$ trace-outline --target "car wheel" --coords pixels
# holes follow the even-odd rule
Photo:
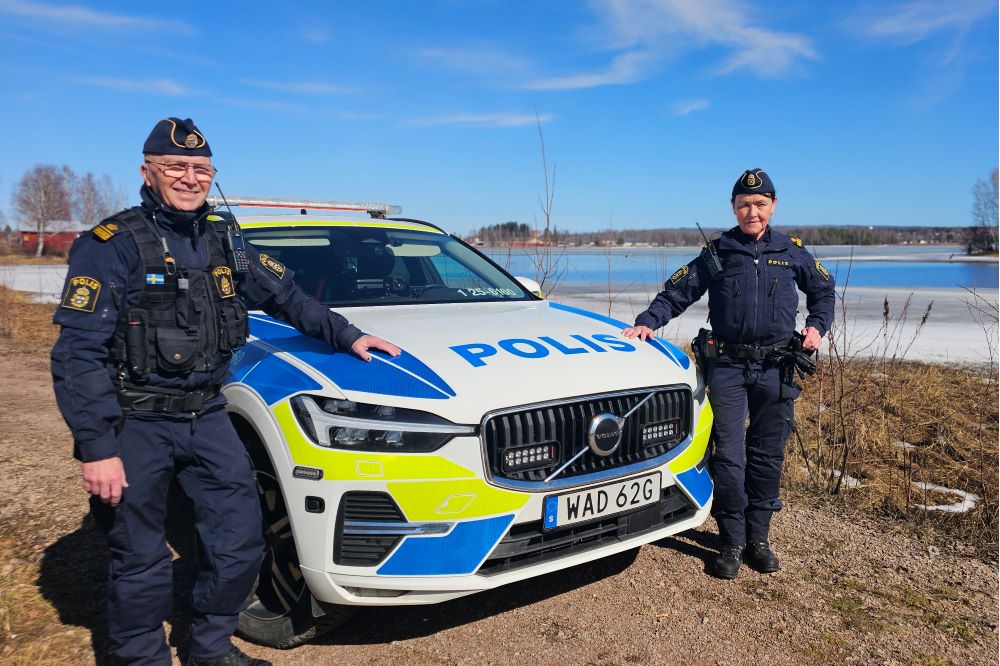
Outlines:
[[[287,510],[280,485],[262,446],[248,447],[256,475],[262,515],[262,528],[265,544],[264,556],[255,589],[250,595],[248,607],[240,614],[237,631],[240,636],[255,643],[282,649],[297,647],[331,630],[348,619],[355,610],[350,607],[322,603],[315,600],[309,590],[301,571]]]

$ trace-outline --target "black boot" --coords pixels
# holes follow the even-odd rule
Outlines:
[[[203,658],[197,658],[191,657],[188,661],[188,666],[272,666],[272,662],[262,659],[253,658],[247,655],[234,646],[232,646],[229,652],[218,656]]]
[[[719,578],[726,579],[732,579],[736,577],[741,565],[741,558],[743,550],[743,546],[729,545],[723,545],[720,549],[720,555],[714,560],[713,567],[713,574]]]
[[[745,552],[746,560],[753,568],[762,573],[773,573],[780,570],[779,562],[776,555],[770,547],[768,541],[756,541],[749,544]]]

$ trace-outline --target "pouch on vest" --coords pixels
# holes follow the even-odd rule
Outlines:
[[[200,344],[198,339],[176,329],[164,328],[156,328],[156,344],[159,357],[164,369],[174,372],[185,372],[191,370],[194,366]]]
[[[246,343],[249,331],[248,324],[248,312],[241,302],[236,301],[221,310],[222,325],[219,343],[222,351],[227,352]]]
[[[126,335],[126,357],[130,364],[131,371],[140,381],[144,381],[150,370],[148,366],[147,333],[148,318],[146,310],[140,309],[133,309],[128,312]]]

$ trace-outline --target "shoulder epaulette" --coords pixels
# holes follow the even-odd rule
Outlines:
[[[797,237],[789,236],[789,240],[796,245],[800,247],[804,246],[801,240],[801,239]]]
[[[134,207],[125,209],[103,220],[91,230],[91,234],[100,241],[106,242],[126,228],[123,224],[124,223],[136,218],[140,218],[138,211],[140,207]]]
[[[110,220],[106,220],[95,226],[91,231],[92,235],[102,242],[107,241],[121,231],[121,227],[115,222]]]

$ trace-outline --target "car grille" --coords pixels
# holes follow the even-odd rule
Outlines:
[[[543,530],[541,520],[513,526],[508,534],[500,542],[477,572],[483,575],[494,575],[519,568],[534,565],[624,540],[662,527],[680,522],[695,515],[696,508],[675,485],[664,489],[659,503],[628,513],[621,514],[597,521],[548,531]]]
[[[393,535],[352,534],[344,528],[345,521],[369,522],[384,522],[388,525],[405,522],[405,517],[388,494],[376,492],[348,492],[343,495],[336,525],[334,549],[334,562],[339,565],[362,566],[373,566],[381,562],[400,540],[403,536]]]
[[[656,394],[625,420],[620,446],[610,456],[600,457],[588,451],[559,475],[562,479],[599,472],[647,460],[661,455],[684,440],[690,433],[692,405],[691,389],[684,387],[662,387],[623,394],[590,397],[547,405],[536,406],[487,416],[482,429],[488,465],[493,479],[526,482],[540,482],[587,444],[588,429],[594,416],[605,412],[623,416],[651,392]],[[503,452],[509,448],[554,443],[558,453],[556,462],[547,466],[522,471],[508,472],[502,468]],[[671,441],[645,446],[642,441],[643,426],[678,418],[680,425],[678,436]]]

